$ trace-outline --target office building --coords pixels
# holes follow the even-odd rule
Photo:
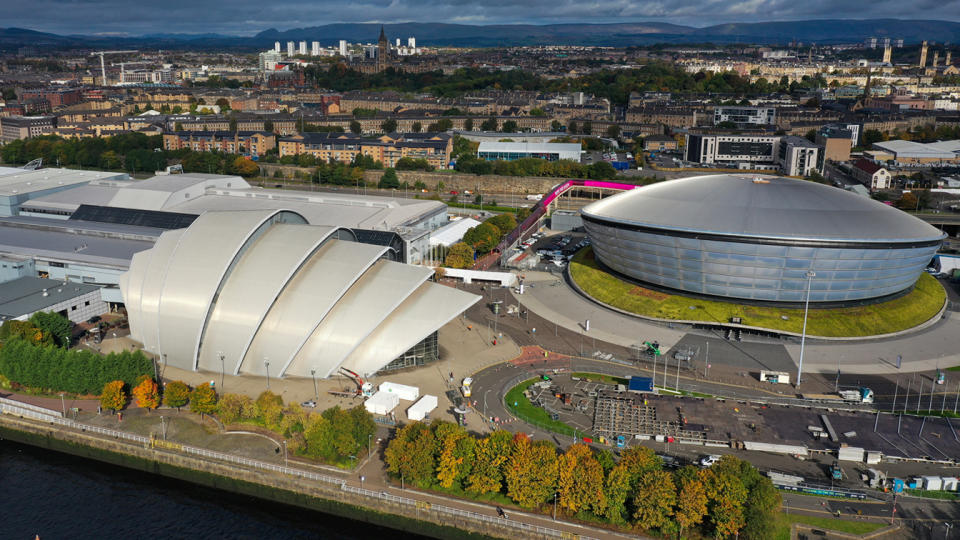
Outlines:
[[[579,162],[583,147],[578,143],[539,143],[517,142],[501,142],[483,141],[478,145],[477,158],[484,160],[500,160],[511,161],[526,158],[537,158],[549,161],[566,160],[573,160]]]
[[[258,68],[261,73],[274,71],[278,63],[280,63],[283,59],[281,53],[274,51],[259,52],[258,59]]]
[[[581,209],[584,225],[598,259],[614,272],[650,285],[678,292],[737,300],[792,303],[843,304],[889,298],[908,291],[923,272],[946,235],[930,225],[898,209],[832,186],[791,178],[736,174],[691,177],[653,184],[606,198]]]
[[[836,162],[844,162],[850,160],[850,154],[853,144],[853,132],[844,126],[836,125],[828,125],[820,129],[817,134],[816,141],[817,145],[822,146],[822,157],[821,161],[828,160]]]
[[[686,160],[694,163],[711,164],[718,164],[743,168],[755,168],[759,165],[768,165],[771,169],[776,163],[776,147],[780,137],[772,135],[729,135],[687,134],[686,139]]]
[[[109,311],[109,305],[102,300],[99,286],[32,277],[22,277],[11,281],[0,282],[0,323],[9,320],[27,321],[35,312],[57,312],[74,323],[81,323],[96,315],[100,315]]]

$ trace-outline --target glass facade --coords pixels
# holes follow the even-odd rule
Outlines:
[[[381,369],[380,373],[393,371],[420,366],[437,361],[439,357],[438,332],[433,332],[419,343]]]
[[[913,285],[938,249],[938,245],[917,247],[870,249],[866,247],[806,247],[671,236],[666,229],[663,234],[631,230],[614,223],[583,220],[597,258],[610,268],[629,277],[652,284],[697,294],[762,301],[804,302],[807,288],[807,271],[816,272],[810,284],[810,302],[852,302],[894,294]]]

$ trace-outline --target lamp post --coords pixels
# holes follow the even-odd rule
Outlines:
[[[317,384],[315,374],[315,370],[311,368],[310,372],[313,380],[313,384],[315,389],[315,400],[319,401],[319,397]]]
[[[266,382],[266,386],[269,391],[270,388],[269,367],[269,362],[267,358],[265,356],[264,360],[265,370]]]
[[[284,466],[288,468],[288,458],[286,446],[286,439],[282,440],[284,459]]]
[[[804,316],[801,340],[801,344],[796,388],[799,389],[801,382],[805,343],[805,339],[809,305],[810,293],[812,282],[812,278],[816,275],[814,271],[808,270],[805,275],[807,279],[808,283],[806,294]]]
[[[64,418],[66,417],[65,410],[65,406],[64,391],[60,393],[62,408],[62,414]]]
[[[218,355],[221,362],[221,383],[220,392],[223,393],[224,391],[224,383],[225,361],[225,356],[222,351],[218,351]]]

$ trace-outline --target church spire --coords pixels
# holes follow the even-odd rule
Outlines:
[[[379,38],[378,42],[379,41],[387,41],[386,35],[385,34],[384,27],[385,26],[381,25],[381,30]]]

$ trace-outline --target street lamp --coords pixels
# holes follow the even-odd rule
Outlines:
[[[556,521],[557,503],[557,498],[558,492],[555,491],[554,498],[553,518],[554,521]]]
[[[313,383],[315,390],[315,400],[319,401],[319,397],[317,384],[315,376],[315,370],[311,368],[310,372],[313,379]]]
[[[285,439],[282,441],[284,457],[284,461],[285,467],[288,467],[288,458],[286,444],[287,444]]]
[[[808,270],[805,275],[807,279],[808,283],[806,294],[804,316],[802,331],[801,343],[796,389],[799,389],[801,382],[805,343],[805,339],[809,305],[810,293],[812,282],[812,278],[816,275],[814,271]]]
[[[266,356],[264,359],[265,370],[266,382],[266,386],[269,391],[270,388],[269,367],[269,362]]]
[[[221,383],[220,392],[223,393],[224,389],[225,355],[222,351],[218,351],[218,355],[220,359],[221,363]]]
[[[368,460],[369,458],[369,457],[372,453],[372,449],[371,445],[372,439],[372,434],[368,434]]]
[[[66,417],[65,410],[65,405],[64,392],[61,392],[60,394],[62,406],[62,414],[64,418]]]

